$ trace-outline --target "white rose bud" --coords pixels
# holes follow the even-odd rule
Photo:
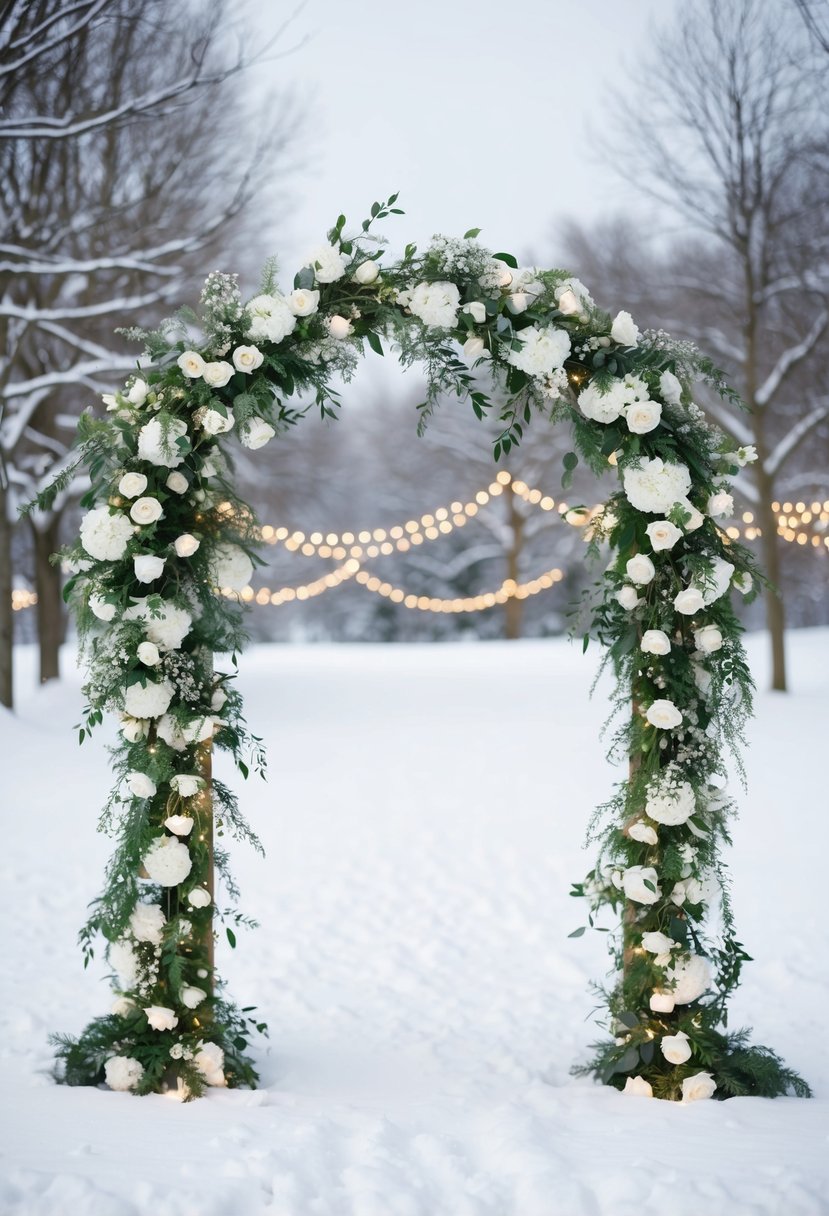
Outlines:
[[[149,525],[160,519],[163,513],[161,505],[157,499],[149,497],[141,497],[134,502],[129,512],[130,516],[135,523],[141,525]]]
[[[708,1099],[712,1097],[717,1087],[713,1078],[708,1072],[702,1072],[686,1078],[682,1082],[682,1101],[686,1103],[691,1101]]]
[[[526,311],[530,303],[530,298],[525,291],[511,293],[507,299],[507,307],[513,315],[518,315]]]
[[[485,304],[479,301],[474,301],[464,305],[462,311],[471,315],[474,321],[479,324],[485,323],[487,314]]]
[[[732,516],[734,507],[732,495],[724,491],[720,491],[709,497],[706,507],[707,514],[713,518],[724,518]]]
[[[658,886],[658,877],[656,869],[652,867],[633,866],[627,868],[622,874],[622,888],[627,899],[645,905],[657,903],[661,896],[661,892]]]
[[[660,391],[664,399],[668,404],[676,406],[680,405],[681,401],[682,385],[678,378],[671,372],[667,370],[661,374],[660,381]]]
[[[165,559],[152,555],[138,555],[133,560],[135,576],[140,583],[151,583],[160,577],[165,565]]]
[[[667,699],[658,699],[651,704],[646,713],[646,718],[651,725],[661,729],[672,729],[677,727],[682,723],[683,715],[673,702]]]
[[[143,405],[149,392],[149,387],[145,381],[139,378],[134,381],[126,395],[131,404],[138,406]]]
[[[651,931],[643,934],[642,939],[642,946],[647,952],[657,955],[670,954],[670,951],[677,946],[677,942],[663,933],[658,931]]]
[[[682,538],[683,534],[681,530],[668,520],[659,520],[649,524],[646,529],[646,533],[655,552],[669,550]]]
[[[205,361],[196,351],[188,350],[178,357],[177,364],[185,376],[192,379],[199,378],[203,376],[205,368]]]
[[[472,336],[466,340],[463,346],[463,358],[470,366],[479,358],[483,357],[486,352],[485,343],[480,337]]]
[[[206,999],[207,993],[199,987],[184,985],[180,991],[180,998],[183,1005],[189,1009],[195,1009]]]
[[[127,774],[127,782],[130,790],[135,797],[147,799],[154,796],[157,791],[157,785],[145,774],[138,771],[132,771]]]
[[[201,908],[209,906],[212,901],[209,893],[203,887],[196,887],[189,892],[187,898],[189,903],[196,908]]]
[[[344,317],[337,314],[327,319],[326,323],[331,337],[337,340],[342,340],[348,337],[352,333],[353,327],[350,321]]]
[[[630,405],[625,412],[625,417],[628,429],[632,434],[645,434],[651,432],[659,426],[661,420],[662,406],[657,402],[648,400],[636,402]]]
[[[742,572],[734,575],[732,579],[732,584],[739,593],[745,595],[751,591],[753,586],[753,580],[752,575],[748,572]]]
[[[656,571],[651,559],[645,555],[637,554],[626,562],[627,575],[631,582],[639,586],[647,585],[654,579]]]
[[[651,1098],[653,1097],[653,1091],[649,1082],[640,1076],[629,1076],[626,1080],[624,1088],[622,1092],[629,1095]]]
[[[705,518],[701,512],[686,498],[680,498],[677,503],[688,517],[683,526],[685,533],[693,532],[703,525]]]
[[[233,364],[237,371],[249,374],[256,370],[262,365],[264,357],[261,351],[254,345],[240,346],[233,351],[232,357]]]
[[[676,611],[683,615],[691,616],[702,610],[705,605],[702,594],[696,587],[689,587],[679,592],[674,599],[673,603]]]
[[[218,410],[207,409],[199,412],[199,420],[204,433],[212,436],[226,433],[231,430],[234,424],[234,415],[228,411],[225,415]]]
[[[639,338],[639,331],[629,312],[620,311],[615,318],[612,325],[610,336],[612,340],[626,347],[635,347]]]
[[[164,826],[166,827],[177,836],[188,836],[192,830],[194,825],[194,821],[192,817],[183,815],[173,815],[167,817],[164,821]]]
[[[663,1056],[670,1063],[677,1065],[685,1063],[690,1057],[692,1053],[688,1035],[678,1030],[674,1035],[662,1035],[660,1045]]]
[[[664,631],[658,630],[647,630],[643,634],[640,644],[640,648],[642,652],[661,656],[667,655],[671,649],[671,642],[668,636]]]
[[[316,312],[319,304],[320,293],[318,290],[296,289],[285,299],[291,312],[296,316],[302,317],[310,315]]]
[[[273,427],[260,417],[254,416],[246,421],[240,429],[240,440],[243,446],[251,450],[256,450],[262,447],[272,439],[276,433]]]
[[[707,625],[700,629],[694,631],[694,639],[697,650],[704,654],[711,654],[721,649],[723,644],[723,637],[719,628],[713,625]]]
[[[136,498],[144,493],[147,487],[148,483],[147,477],[140,473],[132,472],[128,472],[120,479],[118,487],[119,493],[124,497],[128,499]]]
[[[653,1012],[664,1013],[669,1013],[673,1011],[675,1006],[675,1001],[671,992],[655,991],[651,995],[649,1001],[649,1007]]]
[[[160,653],[157,646],[153,643],[148,641],[143,641],[137,648],[137,656],[140,662],[147,666],[156,666],[160,661]]]
[[[642,602],[634,587],[626,585],[618,590],[615,597],[620,605],[626,610],[633,610]]]
[[[627,829],[629,837],[639,842],[655,846],[658,842],[658,836],[654,828],[640,820],[638,820]]]
[[[206,383],[215,388],[225,387],[235,372],[232,365],[225,360],[206,363],[202,374]]]
[[[182,797],[191,797],[198,793],[202,786],[202,778],[197,775],[180,774],[173,777],[170,784],[173,789]]]
[[[88,605],[91,612],[101,621],[108,622],[114,618],[116,612],[116,608],[114,604],[108,603],[99,596],[93,595],[90,596]]]
[[[367,260],[359,265],[356,269],[353,276],[353,280],[361,285],[369,285],[375,282],[379,275],[380,271],[376,261],[372,260]]]
[[[213,693],[211,700],[211,709],[217,712],[221,710],[227,701],[227,695],[222,688],[218,688]]]
[[[564,315],[574,315],[582,312],[582,305],[577,295],[570,288],[566,288],[558,297],[558,308]]]
[[[181,473],[173,470],[167,478],[165,484],[168,489],[175,493],[180,494],[186,493],[189,488],[189,484],[186,477]]]
[[[174,1010],[167,1007],[157,1006],[149,1006],[144,1011],[151,1028],[157,1031],[165,1031],[174,1029],[179,1022]]]
[[[179,536],[174,543],[174,549],[177,555],[181,558],[186,558],[193,555],[200,548],[200,542],[194,535],[185,533]]]

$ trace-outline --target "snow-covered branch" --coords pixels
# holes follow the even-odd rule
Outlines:
[[[761,407],[766,406],[776,393],[785,377],[794,366],[810,354],[825,331],[829,320],[829,314],[825,309],[815,319],[809,332],[801,341],[790,347],[779,357],[770,373],[756,393],[756,402]]]
[[[796,449],[819,424],[829,417],[829,399],[823,398],[822,403],[798,421],[777,445],[767,460],[766,468],[769,473],[773,478]]]

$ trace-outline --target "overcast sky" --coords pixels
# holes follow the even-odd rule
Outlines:
[[[600,161],[589,139],[613,117],[610,90],[636,78],[655,22],[669,20],[679,0],[409,0],[307,0],[280,45],[301,44],[296,51],[263,71],[289,84],[308,105],[306,166],[295,181],[295,205],[289,217],[280,216],[277,248],[287,272],[322,238],[340,210],[357,223],[372,201],[398,189],[407,216],[387,226],[388,235],[398,250],[410,239],[421,243],[438,231],[457,236],[472,226],[483,228],[481,240],[491,248],[544,252],[554,247],[553,226],[563,216],[594,217],[637,201]],[[248,25],[263,34],[274,29],[293,8],[282,0],[234,0],[240,9],[248,5]]]

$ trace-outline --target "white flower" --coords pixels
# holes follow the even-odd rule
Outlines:
[[[237,371],[250,374],[256,370],[262,365],[264,357],[261,351],[254,345],[239,345],[233,352],[232,357],[233,365]]]
[[[456,285],[449,282],[422,282],[414,289],[409,305],[410,311],[429,327],[454,328],[457,323],[457,316],[460,300],[460,294]]]
[[[645,555],[637,554],[627,561],[626,566],[627,577],[637,586],[643,586],[649,584],[655,576],[656,571],[652,560]]]
[[[139,798],[148,798],[154,796],[157,791],[157,787],[150,777],[142,772],[133,770],[127,774],[127,783],[133,795]]]
[[[679,726],[683,719],[683,715],[670,699],[658,699],[651,704],[646,713],[647,720],[652,725],[661,729],[672,729]]]
[[[119,729],[125,739],[129,742],[134,743],[147,736],[149,732],[149,720],[137,719],[125,714],[121,714]]]
[[[231,411],[223,412],[209,408],[198,411],[197,416],[198,423],[206,435],[214,436],[226,433],[231,430],[234,424],[234,417]]]
[[[164,836],[155,840],[143,859],[144,868],[151,880],[163,886],[174,887],[183,882],[191,871],[192,863],[188,848],[174,837]]]
[[[701,592],[695,587],[689,587],[679,592],[675,597],[673,602],[675,610],[681,614],[691,616],[700,611],[705,606]]]
[[[134,937],[139,941],[159,945],[162,940],[162,931],[167,919],[160,905],[140,902],[135,907],[130,918],[130,927]]]
[[[624,1088],[622,1092],[626,1094],[649,1098],[653,1098],[653,1091],[649,1082],[641,1076],[628,1076],[626,1080]]]
[[[177,364],[185,376],[191,379],[202,378],[205,368],[205,362],[202,357],[196,351],[188,350],[181,354],[177,360]]]
[[[253,564],[247,554],[238,546],[228,543],[224,543],[217,546],[212,556],[213,560],[212,571],[217,586],[239,592],[249,583],[253,573]]]
[[[136,555],[133,560],[134,570],[137,581],[144,583],[150,583],[156,580],[162,574],[165,564],[165,559],[154,555]],[[156,500],[145,499],[147,502]]]
[[[234,373],[234,367],[226,361],[222,360],[221,361],[209,362],[205,364],[203,375],[205,382],[212,387],[217,388],[224,387],[229,381]]]
[[[82,547],[93,558],[103,561],[116,561],[122,558],[133,533],[133,526],[124,514],[111,512],[107,507],[98,507],[87,512],[80,523],[80,536]]]
[[[105,1080],[108,1087],[114,1091],[128,1091],[134,1089],[141,1081],[144,1071],[143,1065],[137,1060],[128,1056],[113,1056],[105,1062]]]
[[[173,1009],[162,1006],[147,1006],[144,1011],[150,1027],[157,1031],[164,1031],[173,1030],[178,1024],[178,1018]]]
[[[666,403],[676,406],[680,405],[681,401],[682,385],[678,378],[671,372],[667,370],[661,374],[659,386],[660,392]]]
[[[117,975],[121,988],[130,989],[136,985],[139,977],[139,960],[132,944],[124,939],[120,939],[110,944],[107,950],[107,957],[109,964]]]
[[[309,263],[314,270],[316,281],[323,284],[332,283],[343,277],[346,271],[346,263],[338,248],[329,244],[318,247],[311,255]]]
[[[662,656],[667,655],[671,649],[671,642],[669,637],[664,631],[655,629],[644,631],[640,643],[640,648],[642,652]]]
[[[633,508],[646,513],[663,514],[687,494],[691,486],[691,475],[686,466],[679,463],[664,462],[659,458],[641,461],[625,470],[623,476],[624,491]]]
[[[148,681],[145,686],[137,682],[129,686],[126,690],[124,698],[124,708],[126,713],[135,718],[157,718],[165,714],[174,695],[174,687],[166,681],[159,683]]]
[[[319,290],[295,289],[287,298],[287,304],[290,310],[295,316],[302,317],[314,314],[318,309],[320,294]]]
[[[177,440],[187,437],[187,424],[183,419],[166,417],[163,421],[160,417],[154,417],[143,426],[138,433],[137,448],[138,457],[156,466],[174,469],[183,462],[184,458]]]
[[[191,556],[196,553],[200,546],[200,541],[194,536],[188,533],[184,533],[177,538],[174,543],[174,549],[177,556],[181,558],[186,558]]]
[[[226,1082],[223,1074],[224,1054],[221,1048],[217,1044],[201,1041],[198,1045],[199,1049],[194,1058],[195,1067],[199,1070],[209,1086],[224,1086]]]
[[[195,908],[201,908],[209,906],[211,902],[211,897],[208,891],[201,887],[195,887],[187,895],[188,902]]]
[[[179,649],[185,636],[189,633],[192,625],[192,618],[187,611],[168,601],[162,603],[156,614],[152,613],[145,599],[140,599],[123,614],[125,620],[144,620],[146,640],[165,650],[175,650]]]
[[[617,591],[615,597],[618,603],[626,610],[633,610],[642,602],[634,587],[626,585]]]
[[[184,815],[170,815],[164,821],[164,826],[176,835],[185,837],[189,835],[194,825],[194,821],[192,817]]]
[[[463,355],[465,362],[471,365],[478,359],[482,357],[486,354],[485,342],[480,337],[472,336],[467,339],[463,345]]]
[[[326,319],[326,324],[331,338],[338,340],[343,340],[349,336],[353,331],[353,325],[348,319],[338,314],[336,314]]]
[[[696,655],[692,657],[692,673],[695,684],[702,697],[707,700],[710,691],[712,680],[711,674],[703,665],[701,661],[702,655]]]
[[[175,471],[170,473],[165,482],[166,487],[176,494],[185,494],[189,488],[189,483],[184,475],[179,472]]]
[[[242,445],[251,450],[256,450],[262,447],[270,441],[276,433],[273,427],[260,417],[254,416],[246,420],[240,429],[239,436]]]
[[[114,618],[116,611],[115,605],[107,602],[98,595],[91,595],[88,604],[90,611],[100,620],[106,622],[110,621]]]
[[[670,550],[683,535],[682,531],[668,520],[658,520],[649,524],[646,529],[646,533],[655,552],[666,550]]]
[[[136,1009],[134,1002],[125,997],[118,997],[113,1003],[111,1007],[111,1013],[116,1016],[125,1017],[130,1016]]]
[[[156,498],[147,496],[136,499],[129,511],[130,516],[135,523],[141,525],[150,525],[162,517],[163,511],[161,504]]]
[[[118,490],[121,495],[128,499],[135,498],[143,494],[146,489],[148,484],[148,480],[146,476],[140,473],[134,472],[126,472],[119,481]]]
[[[711,986],[713,977],[710,963],[707,959],[699,955],[692,954],[686,958],[678,960],[665,974],[673,984],[672,992],[676,1004],[688,1004],[700,998]]]
[[[534,325],[521,330],[518,336],[522,344],[521,348],[511,350],[508,356],[508,362],[533,377],[538,378],[549,375],[562,367],[571,350],[570,336],[566,331],[550,326],[540,329]]]
[[[682,1102],[688,1102],[711,1098],[718,1087],[710,1073],[701,1072],[690,1077],[685,1078],[682,1082]]]
[[[149,392],[149,385],[141,378],[135,378],[126,395],[130,403],[137,406],[143,405]]]
[[[192,743],[201,742],[212,737],[214,730],[214,721],[212,717],[206,716],[194,718],[183,727],[179,723],[172,715],[166,714],[157,721],[156,728],[158,736],[172,748],[177,751],[182,751]]]
[[[655,429],[660,424],[662,408],[658,402],[651,400],[647,400],[634,403],[629,406],[625,413],[626,422],[629,431],[635,434],[645,434]]]
[[[192,797],[200,790],[203,784],[203,779],[197,775],[179,774],[172,778],[170,784],[173,789],[182,797]]]
[[[206,991],[198,987],[185,985],[180,990],[180,998],[183,1005],[189,1009],[195,1009],[206,999],[207,995]]]
[[[628,868],[623,872],[622,879],[623,890],[627,899],[645,905],[655,904],[662,895],[658,885],[658,877],[656,869],[652,867],[634,866]]]
[[[642,934],[642,946],[648,953],[652,953],[658,956],[663,955],[670,955],[671,950],[677,948],[678,943],[664,933],[657,931],[651,931]]]
[[[739,593],[745,595],[751,591],[753,586],[753,580],[752,575],[748,572],[741,572],[734,575],[732,579],[732,584]]]
[[[692,787],[689,783],[658,779],[648,786],[645,810],[648,816],[657,822],[667,826],[675,826],[683,824],[694,814],[696,807],[695,795]]]
[[[487,314],[485,304],[479,301],[472,301],[463,306],[462,311],[469,314],[477,324],[481,324],[485,323]]]
[[[660,1042],[660,1048],[665,1059],[676,1066],[684,1063],[690,1058],[692,1052],[687,1034],[678,1030],[674,1035],[662,1035]]]
[[[755,445],[746,445],[737,449],[735,456],[737,464],[741,467],[745,467],[748,464],[755,462],[758,458],[758,454]]]
[[[725,518],[733,515],[734,504],[732,495],[725,491],[719,491],[708,498],[706,508],[707,514],[713,518]]]
[[[587,384],[578,396],[578,405],[581,413],[588,418],[606,425],[614,421],[622,415],[626,407],[626,400],[623,383],[617,379],[604,392],[593,382]]]
[[[375,260],[367,260],[359,265],[352,276],[354,281],[361,285],[369,285],[376,281],[380,272],[379,268]]]
[[[513,315],[519,315],[527,310],[531,303],[531,297],[525,291],[518,291],[510,294],[507,299],[506,306]]]
[[[686,533],[693,532],[703,525],[705,518],[701,512],[693,505],[687,497],[683,497],[676,502],[681,508],[684,514],[688,517],[682,525]]]
[[[639,339],[639,330],[629,313],[621,310],[616,316],[612,324],[610,336],[612,340],[625,347],[635,347]]]
[[[723,637],[720,629],[713,625],[707,625],[702,628],[694,631],[694,639],[697,650],[704,654],[711,654],[721,649],[723,644]]]
[[[651,826],[646,824],[642,820],[637,820],[627,829],[629,837],[639,842],[654,846],[658,841],[658,836],[655,830]]]
[[[715,557],[709,568],[705,579],[700,578],[695,585],[700,591],[705,606],[709,606],[723,596],[729,589],[734,568],[732,564],[719,557]]]
[[[227,700],[227,695],[222,688],[217,688],[213,693],[211,700],[211,709],[218,711],[222,709]]]
[[[284,297],[264,294],[256,297],[247,304],[246,311],[249,317],[249,334],[255,340],[267,340],[277,344],[294,331],[296,324],[296,317]]]
[[[651,995],[649,1001],[649,1006],[651,1010],[655,1012],[668,1013],[672,1012],[675,1006],[675,1001],[673,995],[669,992],[658,991],[656,989]]]

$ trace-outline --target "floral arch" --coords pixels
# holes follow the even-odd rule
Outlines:
[[[230,445],[258,448],[302,419],[297,394],[311,394],[323,415],[336,415],[333,373],[348,375],[364,351],[394,346],[403,365],[423,364],[428,378],[420,428],[443,395],[463,397],[479,419],[496,409],[503,427],[493,449],[496,461],[521,442],[526,425],[543,420],[571,427],[574,449],[564,457],[564,484],[580,460],[598,474],[615,464],[621,484],[593,523],[592,549],[612,555],[593,598],[591,635],[604,645],[617,679],[617,751],[630,757],[629,777],[593,819],[597,864],[572,893],[586,899],[590,927],[607,911],[620,924],[608,936],[614,976],[605,994],[607,1035],[580,1071],[622,1089],[670,1099],[809,1091],[805,1083],[766,1048],[748,1046],[746,1031],[726,1032],[726,1004],[748,957],[735,935],[720,851],[734,804],[725,789],[725,751],[739,742],[753,689],[728,591],[751,595],[758,575],[748,551],[726,537],[716,521],[732,511],[727,479],[755,456],[750,449],[733,450],[692,401],[692,384],[700,379],[736,403],[721,374],[695,347],[658,331],[640,334],[629,313],[605,314],[567,271],[521,269],[509,254],[490,254],[469,231],[461,241],[437,237],[422,254],[411,244],[398,262],[386,263],[372,225],[398,210],[394,194],[349,238],[341,217],[283,295],[269,266],[258,295],[243,304],[234,276],[214,273],[205,281],[199,314],[184,312],[157,332],[126,331],[144,344],[148,363],[106,401],[106,417],[81,416],[77,460],[40,499],[42,506],[85,464],[91,480],[78,540],[64,553],[72,575],[67,585],[88,669],[82,741],[110,711],[121,719],[112,765],[115,781],[100,824],[118,838],[104,887],[80,936],[87,959],[103,934],[116,992],[115,1006],[76,1037],[55,1036],[61,1080],[144,1093],[177,1088],[186,1099],[210,1086],[256,1084],[247,1042],[264,1024],[228,1001],[214,967],[215,928],[222,923],[231,946],[244,915],[216,903],[214,870],[235,896],[221,839],[227,833],[259,846],[230,789],[211,777],[211,747],[228,750],[244,777],[264,766],[260,740],[248,731],[233,678],[213,671],[214,651],[236,656],[245,642],[239,593],[256,563],[256,521],[234,490]],[[500,386],[496,408],[480,371]]]

